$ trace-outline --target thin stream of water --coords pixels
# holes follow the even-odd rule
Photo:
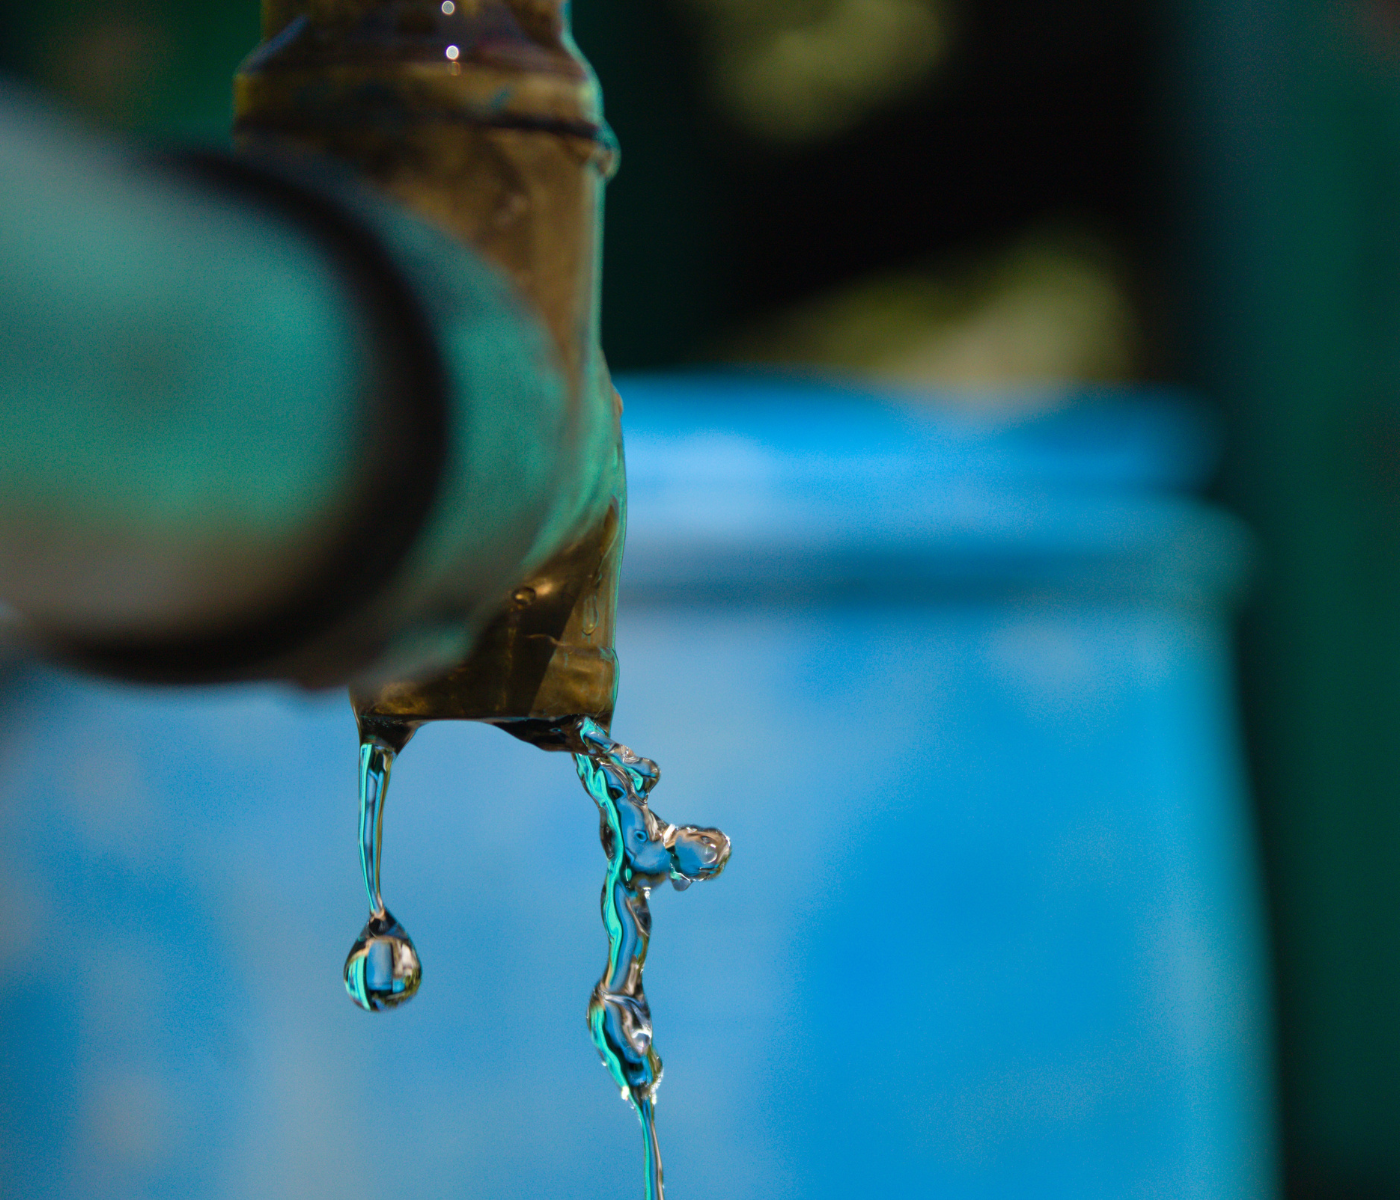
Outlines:
[[[721,873],[732,850],[728,839],[719,829],[672,825],[652,813],[647,800],[660,775],[658,766],[611,739],[598,723],[581,717],[563,729],[583,785],[599,809],[601,841],[609,862],[600,904],[609,944],[607,965],[589,1000],[588,1024],[596,1048],[624,1098],[634,1106],[643,1129],[645,1200],[664,1200],[662,1165],[655,1129],[656,1092],[662,1077],[662,1062],[655,1049],[651,1016],[642,978],[651,932],[649,899],[652,888],[669,880],[678,892]],[[382,737],[373,729],[362,729],[360,752],[360,862],[371,915],[347,957],[344,970],[345,988],[356,1004],[370,1012],[396,1007],[413,996],[421,983],[421,964],[411,938],[383,903],[380,876],[385,798],[396,753],[413,734],[408,725]]]
[[[380,869],[382,852],[383,808],[396,751],[382,739],[371,736],[363,739],[360,748],[359,779],[360,805],[360,862],[370,910],[368,920],[346,958],[343,982],[353,1002],[370,1012],[393,1008],[414,996],[421,982],[421,964],[415,947],[407,932],[387,908],[382,900]]]
[[[614,741],[593,721],[584,717],[574,730],[579,748],[573,756],[582,783],[600,810],[600,838],[609,862],[600,905],[609,943],[608,964],[590,999],[587,1022],[600,1055],[622,1094],[635,1107],[643,1129],[645,1164],[645,1200],[664,1200],[663,1171],[655,1129],[655,1101],[664,1068],[654,1045],[651,1015],[643,987],[643,971],[651,933],[650,890],[669,879],[678,891],[721,873],[732,850],[729,840],[719,829],[669,825],[649,810],[648,796],[660,778],[658,765]]]

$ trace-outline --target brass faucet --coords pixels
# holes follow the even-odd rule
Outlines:
[[[565,531],[535,555],[466,660],[438,679],[393,681],[351,688],[360,729],[400,748],[422,722],[443,719],[484,720],[545,748],[566,749],[568,719],[588,716],[606,729],[612,717],[616,687],[614,636],[617,581],[625,528],[625,481],[617,400],[597,337],[602,190],[617,161],[616,146],[603,120],[598,83],[571,38],[564,0],[263,0],[263,40],[235,79],[235,134],[242,147],[317,153],[339,161],[407,207],[470,245],[504,273],[535,309],[549,334],[568,390],[570,426],[564,436],[596,440],[599,422],[608,423],[612,453],[566,504]]]

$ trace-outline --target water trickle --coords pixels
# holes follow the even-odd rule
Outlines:
[[[344,969],[345,988],[354,1002],[367,1011],[379,1011],[400,1005],[415,994],[421,982],[421,964],[410,936],[383,904],[380,880],[384,802],[397,749],[402,749],[403,740],[395,747],[381,737],[362,735],[359,770],[360,812],[360,855],[363,877],[370,908],[369,918],[347,957]]]
[[[662,1167],[655,1129],[656,1092],[662,1077],[662,1062],[654,1047],[650,1009],[643,987],[643,973],[651,931],[649,899],[652,888],[669,880],[678,892],[721,873],[730,857],[730,841],[719,829],[671,825],[649,810],[648,797],[661,775],[656,764],[616,742],[593,720],[580,717],[557,729],[572,752],[578,775],[599,809],[601,841],[608,860],[601,907],[609,944],[607,965],[589,1000],[588,1024],[600,1056],[626,1100],[634,1106],[643,1129],[645,1200],[664,1200]],[[361,717],[360,780],[360,855],[371,915],[345,963],[345,986],[356,1003],[370,1012],[395,1007],[417,991],[422,971],[412,939],[383,904],[380,881],[384,801],[395,757],[412,736],[417,724]]]
[[[658,765],[614,741],[593,720],[584,718],[573,728],[574,759],[581,780],[600,810],[600,837],[609,863],[602,896],[602,913],[609,940],[608,964],[589,1001],[588,1022],[598,1052],[623,1095],[636,1109],[643,1128],[646,1200],[663,1200],[662,1166],[655,1130],[655,1095],[662,1077],[662,1062],[654,1047],[651,1014],[641,981],[651,932],[650,889],[669,879],[678,891],[721,873],[732,849],[728,838],[718,829],[670,825],[649,810],[648,795],[660,778]]]

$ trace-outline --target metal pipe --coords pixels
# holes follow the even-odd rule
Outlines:
[[[144,636],[216,625],[266,603],[287,585],[301,558],[333,525],[356,468],[355,415],[365,407],[363,313],[311,238],[190,186],[180,187],[110,146],[36,109],[10,101],[0,116],[0,350],[6,435],[0,442],[0,472],[7,501],[0,513],[0,569],[7,599],[49,628],[88,637]]]
[[[587,715],[606,727],[611,718],[616,680],[613,634],[617,573],[623,540],[624,491],[619,412],[598,344],[598,260],[602,189],[616,159],[596,81],[572,42],[562,0],[264,0],[264,29],[269,39],[251,56],[236,79],[236,130],[242,144],[332,156],[499,265],[541,315],[563,371],[568,396],[566,440],[593,468],[557,495],[566,535],[548,545],[513,590],[501,591],[498,616],[482,631],[474,652],[438,679],[410,677],[352,691],[362,725],[395,726],[403,738],[423,720],[486,719],[539,744],[561,749],[558,726],[567,717]]]
[[[576,422],[548,340],[500,277],[464,246],[349,186],[275,168],[213,160],[154,163],[90,135],[15,95],[0,97],[0,479],[0,593],[51,651],[124,675],[187,681],[274,676],[327,685],[378,672],[431,673],[463,658],[505,595],[577,525],[577,495],[596,474],[593,445],[564,434]]]

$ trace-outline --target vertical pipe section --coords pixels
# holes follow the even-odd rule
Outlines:
[[[598,342],[599,252],[603,187],[616,162],[616,147],[603,119],[598,84],[569,33],[569,6],[560,0],[496,0],[398,9],[360,0],[309,0],[306,10],[248,58],[235,81],[237,137],[244,146],[326,154],[478,252],[508,277],[551,335],[568,394],[570,423],[561,438],[590,468],[556,489],[557,512],[573,507],[572,530],[565,538],[541,538],[528,575],[498,595],[496,616],[471,654],[435,680],[385,674],[352,696],[360,719],[414,724],[437,719],[492,720],[518,736],[563,750],[562,722],[585,715],[606,726],[612,714],[617,676],[613,640],[617,576],[625,528],[625,484],[618,407]],[[278,27],[297,0],[264,0],[269,28]],[[518,481],[503,473],[500,488],[516,492]]]

